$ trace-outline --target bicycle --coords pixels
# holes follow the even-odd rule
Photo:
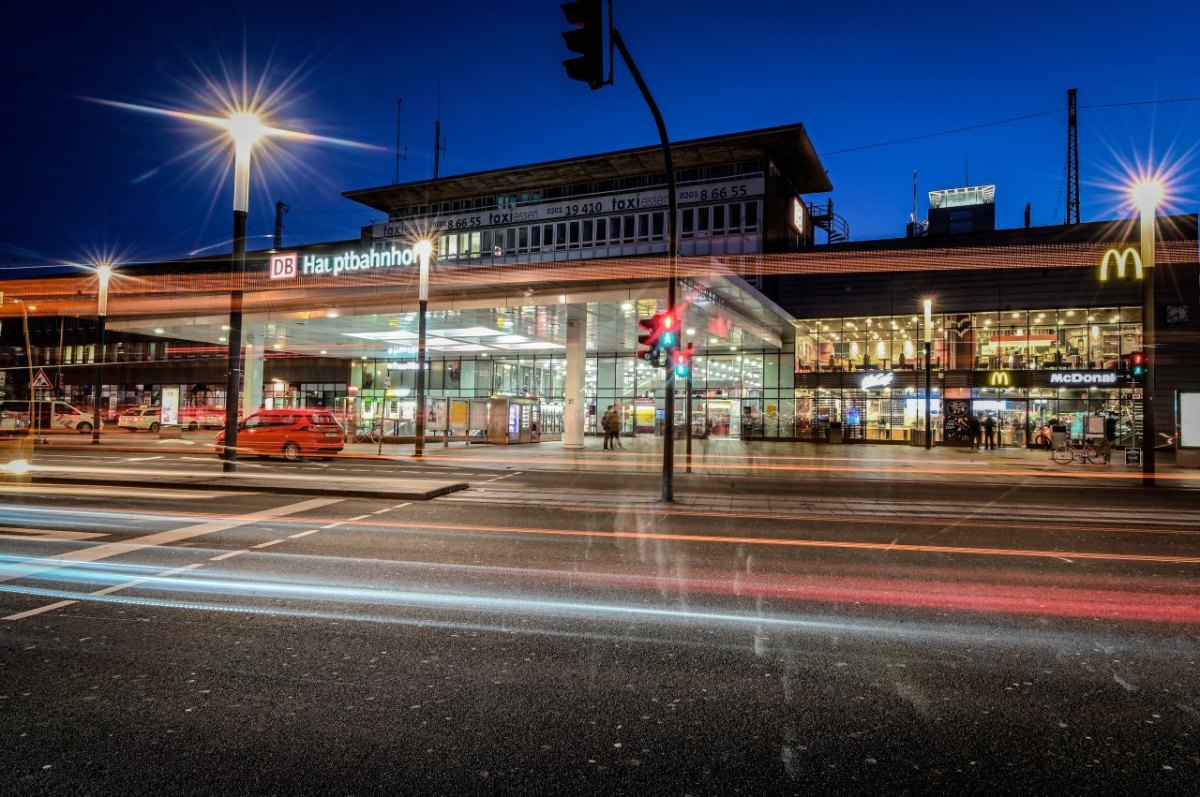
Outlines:
[[[1099,451],[1088,439],[1076,444],[1068,441],[1051,452],[1051,460],[1058,464],[1069,464],[1076,461],[1086,464],[1108,464],[1109,454]]]

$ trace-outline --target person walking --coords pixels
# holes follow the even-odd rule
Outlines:
[[[984,422],[984,430],[985,448],[988,450],[996,450],[996,422],[994,416],[989,413]]]

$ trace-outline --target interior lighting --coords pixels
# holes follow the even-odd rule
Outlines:
[[[154,333],[159,335],[164,334],[164,329],[162,328],[155,328]],[[30,309],[36,309],[31,307]]]

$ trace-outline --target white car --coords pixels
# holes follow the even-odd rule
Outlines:
[[[52,399],[30,400],[7,400],[0,403],[0,430],[14,430],[31,428],[41,432],[72,431],[89,435],[93,430],[93,415],[84,412],[64,402]]]
[[[157,432],[161,425],[161,409],[157,407],[140,407],[127,410],[118,417],[118,428],[132,431],[145,430],[152,432]]]

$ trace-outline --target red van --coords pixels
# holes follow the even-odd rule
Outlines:
[[[343,431],[330,410],[314,409],[261,409],[239,422],[237,443],[238,455],[281,456],[290,461],[298,461],[306,456],[330,458],[342,451],[344,443]],[[224,430],[215,437],[216,453],[219,457],[223,451]]]

